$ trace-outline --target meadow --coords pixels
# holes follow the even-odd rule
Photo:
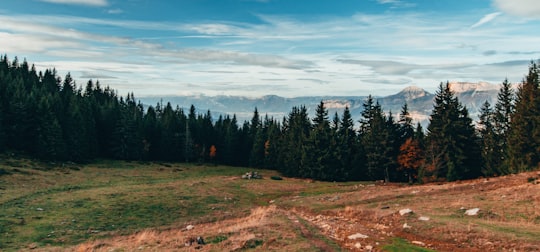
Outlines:
[[[133,162],[100,160],[84,165],[69,163],[48,163],[5,155],[0,161],[0,251],[161,251],[165,250],[232,251],[369,251],[479,251],[506,250],[531,251],[540,250],[540,187],[540,174],[532,172],[502,177],[447,183],[414,185],[373,182],[321,182],[312,180],[281,177],[276,171],[203,164]],[[264,178],[247,180],[240,177],[249,171],[257,171]],[[469,217],[465,212],[472,208],[479,208],[478,214]],[[205,244],[189,243],[197,237],[204,238]],[[398,211],[409,208],[413,212],[402,215]]]

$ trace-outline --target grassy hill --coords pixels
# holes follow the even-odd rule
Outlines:
[[[520,251],[540,250],[540,189],[540,175],[535,172],[503,177],[459,182],[411,186],[400,184],[382,184],[366,182],[331,183],[289,178],[274,180],[269,177],[279,175],[275,171],[259,170],[264,179],[244,180],[240,176],[252,169],[207,165],[105,161],[100,161],[87,165],[46,163],[4,156],[0,161],[0,250],[7,251],[21,250],[44,251],[131,251],[192,250],[196,248],[201,251],[330,251],[351,250],[416,251],[483,251],[513,249]],[[207,244],[186,246],[186,242],[201,236]],[[465,211],[479,207],[477,215],[468,216]],[[398,211],[410,208],[412,213],[401,215]]]

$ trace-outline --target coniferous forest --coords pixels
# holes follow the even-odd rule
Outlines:
[[[79,87],[68,73],[62,80],[53,68],[38,72],[32,64],[3,56],[0,60],[0,152],[17,153],[48,161],[89,162],[97,158],[144,161],[201,162],[278,170],[286,176],[309,178],[328,181],[377,180],[409,182],[422,181],[450,181],[488,176],[496,176],[538,169],[540,164],[540,111],[539,64],[532,61],[520,87],[514,91],[508,80],[504,80],[495,104],[484,103],[478,123],[473,122],[466,107],[462,105],[446,83],[439,84],[427,129],[413,123],[405,103],[399,114],[386,113],[371,95],[364,101],[362,115],[352,115],[347,107],[342,114],[329,115],[321,100],[315,115],[308,115],[306,107],[301,106],[292,108],[287,117],[278,119],[260,115],[255,107],[251,121],[238,122],[234,115],[213,118],[210,111],[199,113],[193,105],[188,111],[164,102],[146,107],[136,100],[133,93],[123,97],[110,88],[91,80]]]

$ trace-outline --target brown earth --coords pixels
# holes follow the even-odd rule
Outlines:
[[[438,183],[412,186],[400,184],[362,183],[335,183],[336,187],[348,187],[341,192],[304,195],[297,179],[286,179],[276,184],[275,190],[291,190],[292,195],[271,200],[266,206],[253,208],[250,214],[243,217],[232,218],[210,223],[198,222],[189,231],[186,227],[191,223],[183,223],[176,227],[150,229],[126,236],[119,236],[85,243],[68,249],[74,251],[339,251],[380,251],[391,249],[397,238],[402,238],[413,248],[427,248],[438,251],[540,251],[540,184],[540,173],[531,172],[501,177],[446,183]],[[199,236],[205,240],[205,245],[187,244]],[[473,208],[480,208],[478,215],[468,216],[464,211]],[[263,190],[257,182],[249,182],[250,190]],[[410,208],[412,213],[401,215],[399,210]],[[429,217],[429,220],[419,220],[419,217]],[[305,180],[304,183],[323,183]],[[351,236],[357,234],[358,238]]]

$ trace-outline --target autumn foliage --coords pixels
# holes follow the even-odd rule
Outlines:
[[[416,177],[419,169],[423,166],[425,162],[424,155],[423,151],[418,142],[412,138],[408,138],[400,147],[400,152],[398,158],[399,170],[405,170],[408,176],[409,183],[413,183],[413,177]]]
[[[209,157],[213,160],[216,156],[217,149],[216,149],[215,145],[212,145],[210,148],[209,153]]]

